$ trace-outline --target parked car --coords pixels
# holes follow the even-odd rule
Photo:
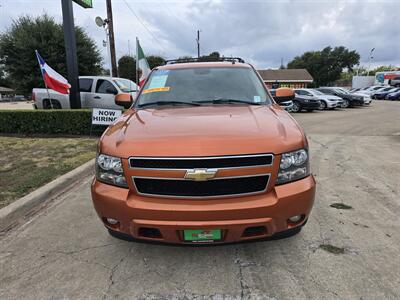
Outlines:
[[[371,95],[372,98],[377,100],[381,100],[385,99],[386,95],[393,93],[399,90],[399,88],[387,87],[385,88],[379,89],[379,90]]]
[[[289,112],[291,112],[293,107],[293,101],[291,100],[287,100],[289,101],[280,101],[279,104],[282,108]],[[276,89],[270,89],[269,91],[272,97],[275,99],[276,93]]]
[[[396,87],[400,87],[400,76],[396,76],[398,77],[395,77],[389,80],[389,84],[392,86]]]
[[[385,99],[390,100],[400,100],[400,90],[396,91],[398,92],[394,92],[386,95],[385,98]]]
[[[344,101],[343,107],[351,107],[360,106],[364,105],[364,96],[353,94],[344,89],[337,87],[321,87],[317,89],[317,90],[325,94],[330,95],[334,95],[339,97],[343,99]]]
[[[326,95],[314,89],[295,89],[295,93],[301,97],[305,97],[311,100],[312,99],[317,99],[320,101],[320,105],[319,109],[321,110],[330,109],[334,109],[341,106],[343,102],[341,98],[334,96],[330,95]]]
[[[122,78],[97,76],[81,76],[79,79],[81,102],[82,108],[98,108],[121,109],[121,107],[116,105],[114,101],[115,95],[121,93],[130,93],[134,98],[138,90],[138,86],[130,80]],[[69,109],[70,107],[69,94],[62,94],[50,89],[48,90],[41,88],[34,88],[32,91],[32,98],[35,102],[35,107],[41,109]]]
[[[373,86],[366,87],[355,92],[350,92],[353,93],[361,93],[369,95],[371,95],[379,90],[384,89],[382,88],[390,87],[386,85],[375,85]]]
[[[315,194],[315,180],[309,169],[308,141],[299,124],[274,102],[261,78],[252,66],[239,60],[234,63],[229,61],[209,62],[171,63],[153,69],[133,105],[129,94],[120,94],[115,97],[115,102],[128,108],[104,133],[100,139],[95,163],[96,174],[91,186],[91,191],[94,207],[101,221],[113,237],[181,244],[206,243],[227,243],[274,236],[288,236],[298,233],[307,220],[313,205]],[[276,89],[275,98],[278,102],[294,99],[294,91],[287,88]]]
[[[295,97],[293,101],[293,106],[291,110],[291,112],[295,112],[296,113],[305,110],[308,112],[312,112],[313,110],[320,109],[321,105],[321,101],[319,99],[315,98],[311,98],[307,96],[303,96],[299,95],[296,92]]]

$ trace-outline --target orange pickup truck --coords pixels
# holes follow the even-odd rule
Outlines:
[[[298,233],[307,221],[314,202],[315,190],[315,181],[310,172],[308,143],[304,133],[295,120],[276,103],[292,99],[295,95],[291,89],[278,89],[274,100],[265,87],[260,77],[253,67],[238,58],[215,62],[170,62],[153,70],[134,102],[129,94],[116,95],[115,102],[129,109],[106,130],[99,141],[96,163],[96,173],[91,189],[94,206],[100,218],[112,236],[124,239],[134,239],[182,244],[235,242],[268,237],[286,237]]]

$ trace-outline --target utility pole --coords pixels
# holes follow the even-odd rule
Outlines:
[[[197,30],[197,40],[196,38],[197,46],[197,53],[199,59],[200,57],[200,32],[201,31]]]
[[[118,77],[118,73],[116,61],[115,46],[113,24],[112,7],[111,0],[107,0],[106,2],[107,10],[108,30],[109,38],[109,42],[111,61],[111,73],[113,77]]]
[[[73,8],[71,0],[61,0],[62,4],[63,22],[64,39],[66,54],[66,58],[68,74],[68,81],[71,85],[69,97],[70,101],[70,107],[73,109],[77,109],[81,108],[80,93],[78,74],[78,68],[77,49],[73,15]]]

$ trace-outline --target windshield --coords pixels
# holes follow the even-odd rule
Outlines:
[[[137,86],[133,81],[126,79],[114,79],[113,81],[115,82],[122,92],[130,93],[128,92],[133,92],[138,90]]]
[[[311,92],[316,95],[325,95],[325,94],[317,90],[312,90]]]
[[[242,103],[255,104],[270,104],[271,101],[262,82],[252,68],[232,68],[216,67],[206,68],[202,67],[200,68],[190,68],[170,70],[156,70],[152,72],[151,76],[143,88],[143,90],[137,102],[138,106],[154,103],[168,102],[181,103],[193,103],[208,102],[216,104],[221,103],[240,104]]]
[[[342,88],[336,88],[336,90],[340,93],[349,94],[349,91]]]

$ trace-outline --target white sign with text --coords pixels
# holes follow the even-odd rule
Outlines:
[[[109,125],[115,121],[120,115],[121,117],[122,111],[120,110],[107,109],[97,108],[93,108],[92,113],[92,124],[95,125]]]

